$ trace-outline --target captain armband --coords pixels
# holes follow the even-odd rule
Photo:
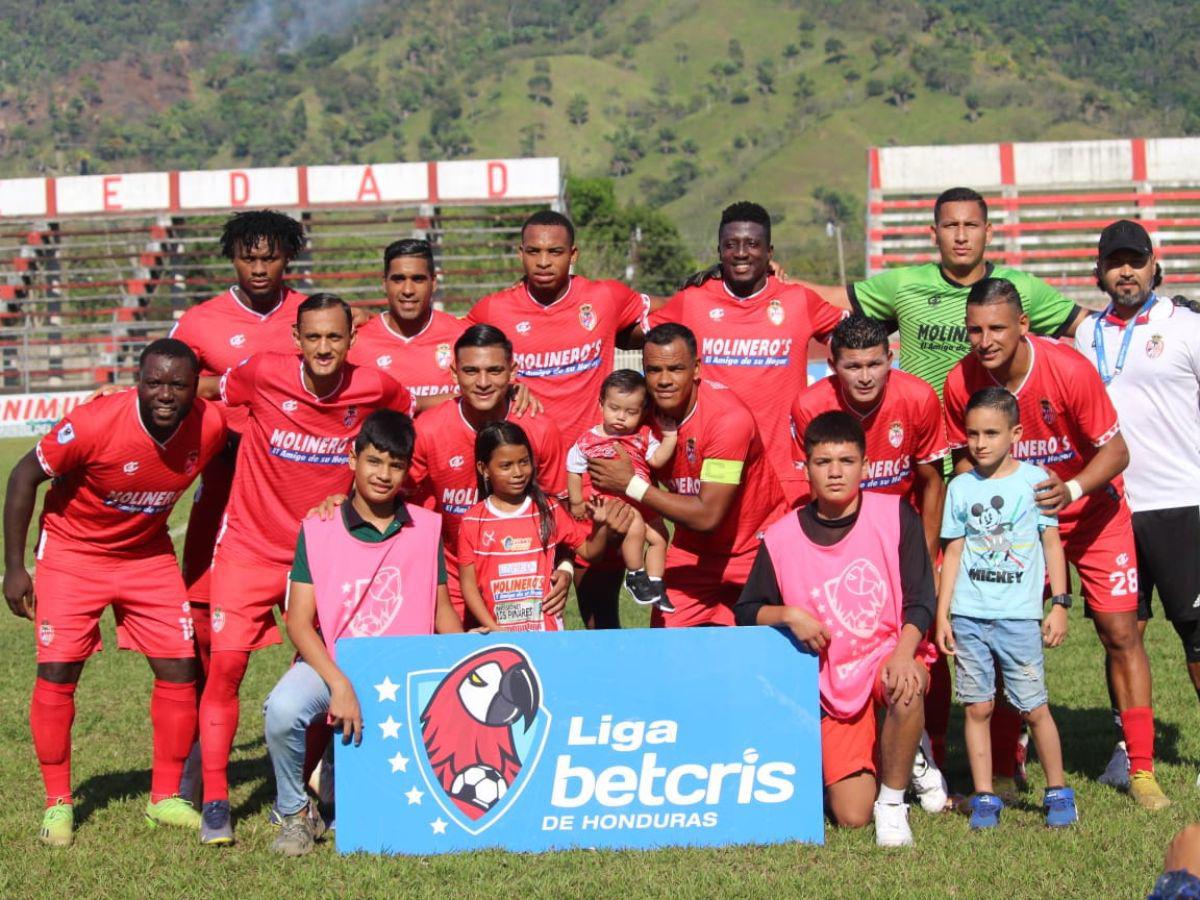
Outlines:
[[[713,458],[708,458],[703,461],[700,474],[700,481],[705,482],[736,485],[740,483],[745,463],[741,460],[729,460]]]

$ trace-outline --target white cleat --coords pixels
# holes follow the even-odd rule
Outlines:
[[[911,782],[911,787],[925,812],[931,814],[937,814],[945,810],[948,800],[948,786],[945,778],[934,762],[927,734],[923,735],[914,760]]]
[[[1119,741],[1115,747],[1112,755],[1104,771],[1097,781],[1121,791],[1128,791],[1130,787],[1129,760],[1124,741]]]
[[[873,814],[877,847],[895,847],[912,846],[914,842],[908,819],[908,804],[886,804],[877,800],[874,805]]]

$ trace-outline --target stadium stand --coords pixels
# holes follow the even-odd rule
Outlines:
[[[1093,275],[1098,234],[1105,225],[1118,218],[1138,219],[1151,234],[1164,270],[1164,292],[1200,296],[1200,138],[1133,139],[1116,140],[870,148],[868,155],[867,273],[873,274],[889,266],[926,262],[937,258],[929,241],[930,209],[936,194],[953,185],[969,186],[986,195],[994,234],[988,259],[1035,273],[1084,306],[1098,306],[1101,300]]]
[[[185,309],[224,290],[232,281],[231,264],[219,255],[218,239],[224,219],[237,209],[274,207],[299,217],[306,227],[309,245],[289,269],[289,282],[302,291],[332,290],[361,306],[381,305],[380,271],[382,247],[399,237],[424,237],[433,241],[440,279],[437,303],[453,312],[462,312],[473,299],[511,283],[521,274],[512,250],[521,221],[535,208],[563,208],[558,159],[523,159],[116,175],[0,180],[0,379],[4,392],[30,392],[87,387],[128,377],[144,344],[165,334]]]

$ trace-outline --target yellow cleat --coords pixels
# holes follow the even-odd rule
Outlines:
[[[73,806],[60,800],[45,810],[39,835],[40,840],[48,846],[61,847],[66,847],[71,845],[73,841],[74,821]]]
[[[1171,802],[1161,789],[1153,772],[1144,770],[1132,773],[1130,780],[1130,793],[1143,808],[1152,811],[1164,809],[1170,806]]]
[[[162,799],[156,803],[148,802],[145,811],[146,822],[152,827],[163,825],[178,827],[193,830],[199,830],[201,823],[201,816],[191,803],[177,795]]]

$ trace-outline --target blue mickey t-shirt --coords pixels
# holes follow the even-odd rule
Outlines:
[[[1034,486],[1046,480],[1046,474],[1041,468],[1019,461],[1017,470],[1002,478],[984,478],[973,469],[954,478],[948,488],[941,531],[942,539],[965,538],[950,614],[986,619],[1042,619],[1045,564],[1041,541],[1041,529],[1058,526],[1057,516],[1043,514],[1036,505]]]

